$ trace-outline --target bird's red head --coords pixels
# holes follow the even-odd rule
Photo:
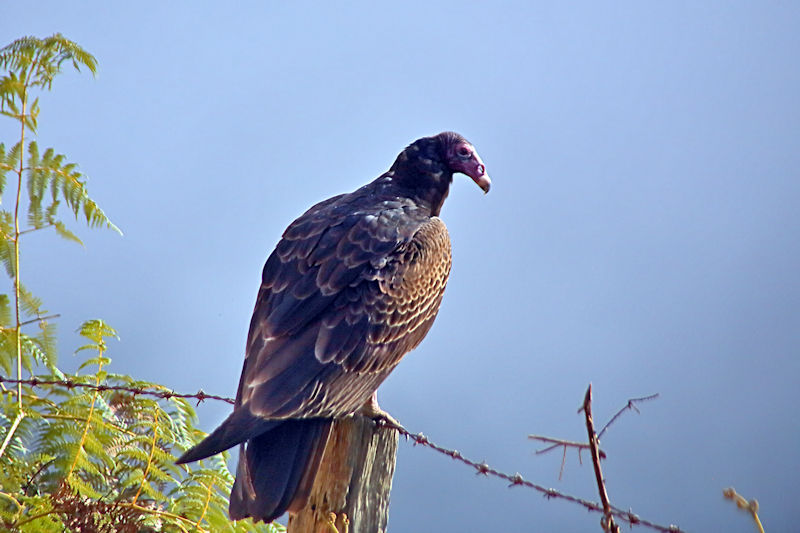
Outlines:
[[[485,193],[489,192],[491,185],[491,180],[486,172],[485,166],[473,146],[459,134],[452,132],[445,132],[438,135],[445,152],[446,161],[450,169],[454,172],[462,173],[470,177]]]
[[[451,131],[418,139],[401,152],[390,169],[389,176],[379,178],[379,182],[404,189],[403,194],[415,198],[418,203],[430,207],[432,216],[438,216],[443,203],[448,194],[454,173],[462,173],[468,176],[485,192],[489,191],[491,183],[484,164],[471,143],[457,133]]]

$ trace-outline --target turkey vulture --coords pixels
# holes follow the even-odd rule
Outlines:
[[[467,174],[486,193],[491,183],[481,160],[472,145],[457,133],[446,132],[416,140],[401,152],[387,173],[351,193],[339,195],[314,205],[288,227],[264,266],[261,284],[249,330],[244,364],[233,413],[212,433],[178,459],[179,464],[203,459],[240,444],[240,455],[229,507],[231,519],[248,517],[269,522],[288,511],[300,511],[308,498],[334,419],[350,415],[360,409],[374,416],[389,416],[378,409],[374,393],[404,355],[418,345],[429,330],[437,314],[451,267],[450,241],[446,227],[438,216],[455,173]]]

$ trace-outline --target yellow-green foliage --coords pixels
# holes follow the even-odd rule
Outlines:
[[[0,50],[0,113],[20,124],[20,136],[7,147],[0,143],[0,198],[11,202],[0,210],[0,259],[13,285],[12,294],[0,294],[0,374],[7,379],[16,372],[18,380],[56,380],[93,387],[22,384],[0,392],[0,530],[40,532],[89,531],[278,531],[277,527],[244,521],[232,522],[227,518],[227,498],[233,480],[222,455],[190,467],[174,465],[174,453],[184,451],[204,435],[195,426],[197,416],[185,398],[137,395],[104,387],[125,387],[165,393],[170,388],[110,372],[107,339],[116,337],[116,331],[100,319],[85,321],[77,331],[87,342],[77,352],[88,355],[76,374],[65,374],[57,368],[54,324],[40,301],[20,282],[25,266],[19,264],[19,252],[25,233],[51,228],[67,240],[81,242],[59,217],[61,205],[90,227],[105,227],[120,232],[88,195],[83,175],[51,147],[41,151],[34,140],[40,112],[38,98],[31,100],[31,90],[49,90],[64,63],[95,73],[96,59],[77,45],[58,34],[44,39],[23,37]],[[21,205],[25,190],[29,205]]]

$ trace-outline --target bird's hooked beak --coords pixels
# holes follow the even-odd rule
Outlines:
[[[488,192],[492,185],[492,181],[486,171],[486,167],[478,154],[472,146],[466,145],[462,145],[461,149],[470,151],[454,159],[451,168],[456,172],[460,172],[470,177],[482,189],[484,193]]]
[[[462,173],[470,177],[485,193],[489,192],[491,185],[491,180],[486,172],[486,168],[473,146],[459,135],[451,132],[446,132],[439,135],[449,145],[447,149],[447,162],[453,172],[457,172]]]
[[[491,180],[486,171],[485,166],[477,153],[473,151],[473,154],[471,158],[463,163],[463,167],[460,171],[471,178],[485,193],[489,192],[491,185]]]
[[[474,174],[468,174],[473,180],[485,193],[489,192],[491,185],[491,180],[485,170],[485,166],[480,162],[476,167]]]

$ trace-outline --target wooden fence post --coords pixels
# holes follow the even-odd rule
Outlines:
[[[389,499],[399,436],[396,430],[376,424],[372,419],[359,415],[335,421],[311,494],[305,507],[297,513],[290,514],[287,533],[384,533],[387,527]],[[335,513],[335,520],[330,516]]]

